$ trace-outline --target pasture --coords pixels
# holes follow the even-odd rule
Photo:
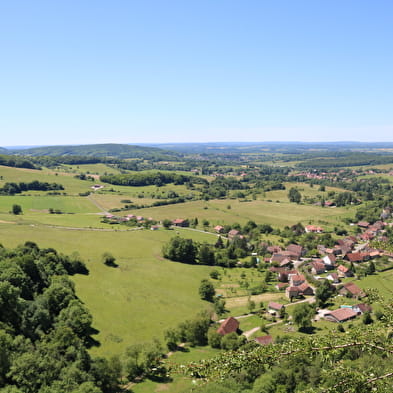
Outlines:
[[[154,336],[162,340],[164,330],[196,315],[200,310],[211,306],[206,302],[200,300],[198,294],[199,285],[201,280],[208,277],[211,267],[188,265],[164,260],[161,256],[161,248],[176,232],[164,230],[155,231],[141,230],[124,232],[112,231],[68,230],[63,229],[15,225],[0,223],[0,242],[6,247],[13,247],[28,240],[34,241],[41,247],[52,247],[61,252],[69,254],[77,251],[85,262],[90,272],[87,276],[75,275],[72,279],[76,285],[77,294],[92,312],[94,319],[94,326],[99,332],[95,337],[101,345],[92,349],[94,354],[105,355],[122,354],[128,345],[139,342],[148,341]],[[190,237],[199,241],[214,241],[216,236],[188,230],[185,235],[180,228],[181,236]],[[113,268],[104,265],[101,261],[101,255],[107,251],[111,252],[115,257],[119,267]]]
[[[319,196],[323,197],[324,200],[328,200],[328,191],[340,192],[344,192],[345,190],[340,188],[325,186],[325,192],[319,191],[320,185],[315,185],[311,188],[310,184],[304,183],[296,183],[286,182],[284,184],[286,188],[285,190],[277,190],[269,191],[265,192],[265,197],[262,199],[266,200],[271,199],[269,200],[284,202],[288,202],[288,192],[291,187],[297,188],[301,194],[303,199],[304,197],[315,198],[319,195]]]
[[[387,270],[387,271],[367,276],[361,280],[355,282],[360,288],[364,289],[373,288],[378,289],[378,291],[386,300],[393,299],[393,270]]]
[[[51,183],[55,182],[64,185],[64,191],[68,194],[76,195],[83,192],[89,191],[93,183],[90,181],[83,181],[74,177],[74,175],[66,173],[53,171],[54,170],[43,168],[42,170],[38,170],[19,168],[13,168],[2,166],[0,166],[0,174],[1,178],[0,183],[1,188],[5,182],[30,182],[34,180]]]
[[[323,208],[318,206],[308,205],[304,205],[286,202],[282,202],[278,203],[258,200],[254,201],[241,202],[238,200],[227,200],[194,201],[186,203],[141,209],[138,209],[138,214],[147,217],[152,217],[159,220],[167,218],[190,218],[198,217],[200,224],[203,219],[209,220],[210,226],[238,223],[244,225],[247,221],[252,220],[259,224],[265,223],[277,227],[289,226],[300,222],[304,224],[315,224],[324,225],[331,228],[342,223],[343,217],[353,217],[355,210],[353,207],[338,208]]]

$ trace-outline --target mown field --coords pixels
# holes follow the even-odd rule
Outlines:
[[[322,208],[317,206],[296,204],[287,202],[271,202],[258,200],[254,201],[242,202],[238,200],[225,200],[198,201],[179,204],[141,209],[137,210],[138,214],[147,217],[152,217],[159,220],[167,218],[190,218],[198,217],[199,223],[204,219],[208,220],[213,227],[218,224],[232,224],[236,222],[244,225],[247,221],[252,220],[259,224],[265,223],[270,224],[274,227],[282,227],[300,222],[304,224],[317,224],[326,225],[332,227],[342,223],[342,219],[346,217],[352,217],[355,211],[353,207],[337,208]]]

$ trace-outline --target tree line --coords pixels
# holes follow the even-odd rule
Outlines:
[[[55,183],[41,182],[36,180],[29,182],[21,182],[17,183],[13,182],[6,182],[0,190],[0,194],[5,195],[12,195],[20,193],[27,191],[45,191],[64,190],[64,188],[61,184]]]
[[[148,172],[144,173],[112,174],[104,175],[100,176],[100,180],[107,183],[116,185],[133,186],[146,186],[150,185],[161,186],[166,184],[173,183],[176,185],[180,185],[191,181],[196,182],[200,182],[205,183],[204,179],[193,176],[188,176],[180,174],[168,172]]]

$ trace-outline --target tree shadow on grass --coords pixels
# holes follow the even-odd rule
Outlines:
[[[88,348],[97,347],[101,346],[101,344],[99,341],[92,337],[93,335],[97,335],[100,331],[93,327],[90,327],[89,332],[89,336],[87,337],[86,344]]]
[[[108,261],[110,262],[105,262],[105,264],[106,266],[116,268],[120,266],[115,262],[114,261],[112,262]]]
[[[161,375],[162,374],[156,375],[149,375],[147,378],[152,381],[156,383],[169,383],[173,382],[173,380],[172,378],[168,376],[164,373]]]
[[[308,327],[303,327],[299,328],[299,332],[306,334],[315,334],[317,329],[316,327],[312,326]]]
[[[89,336],[86,341],[86,345],[89,349],[93,347],[100,347],[101,345],[101,343],[97,340],[91,336]]]

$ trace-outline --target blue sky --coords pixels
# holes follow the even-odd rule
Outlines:
[[[55,144],[237,141],[326,141],[347,140],[370,141],[393,141],[393,2],[389,0],[307,0],[270,1],[258,0],[117,1],[84,0],[32,1],[0,1],[0,146]]]

